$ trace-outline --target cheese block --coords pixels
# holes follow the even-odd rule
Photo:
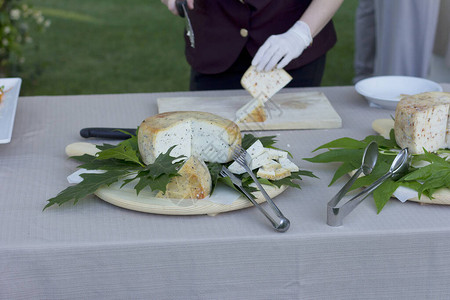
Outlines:
[[[159,192],[156,196],[160,198],[183,199],[203,199],[210,195],[212,184],[210,173],[205,163],[201,160],[194,156],[190,156],[177,173],[181,176],[176,176],[172,178],[166,187],[166,193]]]
[[[211,162],[225,163],[232,160],[233,151],[236,146],[241,144],[241,135],[239,127],[232,121],[210,113],[193,111],[181,111],[179,112],[169,112],[155,115],[144,120],[141,124],[138,131],[138,140],[139,150],[143,160],[147,164],[153,163],[159,154],[167,152],[170,147],[175,146],[170,154],[175,157],[182,155],[189,157],[193,155],[204,161]]]
[[[265,102],[269,99],[290,82],[293,78],[283,69],[278,69],[276,68],[270,71],[266,72],[264,71],[258,72],[254,66],[250,66],[244,74],[241,80],[241,84],[255,99],[259,99]]]
[[[441,148],[447,148],[450,142],[449,133],[449,121],[450,93],[432,92],[408,96],[404,96],[399,102],[396,109],[394,127],[395,136],[397,144],[403,148],[408,148],[412,154],[419,154],[424,153],[424,149],[429,152],[434,152]]]

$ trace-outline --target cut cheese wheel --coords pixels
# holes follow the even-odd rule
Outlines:
[[[403,148],[408,148],[412,154],[419,154],[424,153],[424,149],[429,152],[434,152],[441,148],[447,148],[449,140],[448,136],[450,99],[450,93],[432,92],[408,96],[404,96],[399,102],[396,109],[394,128],[396,141],[399,146]]]
[[[178,172],[179,176],[173,177],[166,187],[166,193],[159,192],[156,196],[160,198],[183,199],[203,199],[210,195],[212,182],[209,170],[205,163],[194,156],[191,156],[183,165]]]
[[[185,111],[183,112],[169,112],[156,115],[145,119],[141,124],[138,131],[138,142],[139,148],[143,161],[147,164],[153,163],[158,155],[167,152],[170,147],[175,146],[170,154],[175,157],[182,155],[188,157],[195,156],[204,161],[211,162],[225,163],[232,160],[233,151],[237,145],[241,145],[241,135],[239,127],[232,121],[210,113],[193,111]]]

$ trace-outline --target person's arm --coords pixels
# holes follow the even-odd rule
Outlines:
[[[175,0],[161,0],[162,3],[167,6],[170,11],[175,15],[178,15],[178,13],[175,2],[177,1]],[[194,7],[194,0],[187,0],[187,4],[189,9],[193,9]]]
[[[302,53],[312,42],[313,37],[317,35],[331,19],[342,4],[343,0],[313,0],[301,17],[289,30],[282,34],[270,36],[262,46],[258,50],[252,62],[258,71],[264,70],[268,71],[277,66],[277,68],[283,68],[291,61],[301,55]]]

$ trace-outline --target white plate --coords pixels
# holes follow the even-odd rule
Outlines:
[[[442,92],[442,87],[435,82],[425,79],[416,77],[404,76],[376,76],[359,81],[355,86],[356,91],[367,99],[368,102],[376,106],[388,109],[395,109],[402,95],[412,95],[425,92],[434,92],[432,91]]]
[[[4,86],[5,93],[2,100],[0,104],[0,144],[5,143],[10,143],[11,139],[16,111],[17,103],[20,91],[21,83],[22,82],[21,78],[0,78],[0,86]]]

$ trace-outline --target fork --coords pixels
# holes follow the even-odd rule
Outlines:
[[[273,227],[278,231],[279,225],[270,215],[253,197],[242,185],[242,181],[236,176],[228,169],[224,166],[223,166],[219,174],[223,177],[229,177],[234,185],[238,187],[239,189],[253,204],[255,206],[261,211],[272,224]]]
[[[280,231],[286,231],[290,225],[290,221],[286,218],[275,204],[262,186],[257,179],[255,175],[249,166],[251,163],[252,159],[249,153],[245,149],[240,146],[238,146],[234,149],[233,158],[238,164],[242,166],[251,177],[258,188],[280,221],[277,225],[276,229]]]

